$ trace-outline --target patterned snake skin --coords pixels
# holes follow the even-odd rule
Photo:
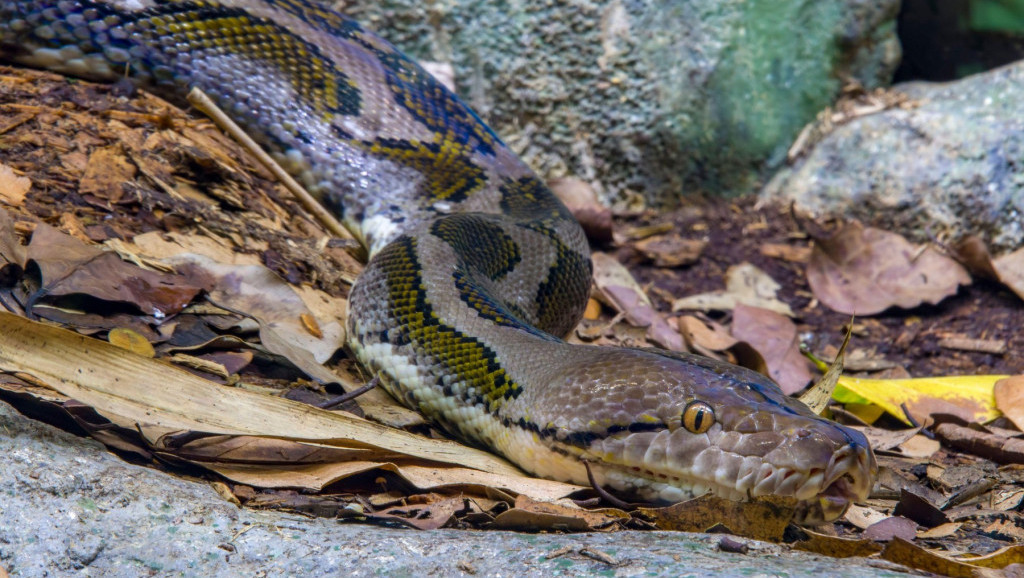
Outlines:
[[[350,294],[349,340],[358,360],[379,376],[389,393],[462,439],[491,449],[538,476],[587,484],[586,460],[598,484],[625,498],[665,503],[711,492],[735,500],[773,494],[799,499],[798,522],[816,523],[837,518],[851,502],[867,497],[876,470],[865,436],[817,416],[761,375],[724,363],[686,354],[570,345],[558,339],[578,323],[589,291],[591,268],[586,242],[578,224],[538,178],[456,97],[388,43],[349,20],[308,0],[0,0],[0,59],[105,82],[125,77],[179,103],[193,85],[202,89],[262,143],[368,246],[372,259]]]

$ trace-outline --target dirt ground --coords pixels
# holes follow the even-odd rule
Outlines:
[[[805,263],[765,256],[761,249],[767,244],[782,244],[808,248],[811,243],[800,221],[785,207],[756,208],[757,198],[750,196],[734,199],[690,199],[688,206],[667,214],[619,220],[617,225],[619,229],[668,222],[685,237],[708,239],[707,245],[696,264],[670,269],[651,266],[642,255],[628,246],[616,250],[617,257],[633,271],[660,310],[669,311],[672,298],[722,289],[726,269],[747,261],[762,269],[782,286],[778,296],[797,313],[798,330],[812,351],[823,352],[828,344],[838,348],[850,316],[833,312],[815,300],[804,273]],[[912,310],[891,309],[879,315],[857,318],[850,347],[874,351],[916,377],[963,374],[1021,374],[1024,370],[1024,333],[1018,329],[1024,325],[1024,302],[1001,285],[978,279],[938,305],[924,305]],[[1007,353],[1000,355],[944,348],[937,344],[942,339],[953,335],[979,339],[1006,340]]]

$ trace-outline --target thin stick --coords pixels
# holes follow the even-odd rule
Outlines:
[[[255,156],[294,196],[329,232],[340,238],[354,240],[353,235],[328,211],[233,121],[200,89],[194,87],[188,95],[189,102],[199,110],[211,118],[215,123]]]
[[[374,376],[372,380],[364,385],[352,391],[325,401],[314,405],[321,409],[329,410],[366,393],[375,388],[380,383],[379,376]]]

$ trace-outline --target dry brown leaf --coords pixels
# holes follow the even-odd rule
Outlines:
[[[375,471],[390,472],[400,477],[409,486],[422,491],[464,491],[479,494],[490,488],[506,490],[516,494],[527,495],[539,500],[552,500],[561,498],[581,489],[579,486],[535,478],[491,473],[465,467],[434,465],[426,466],[424,460],[410,459],[384,461],[357,459],[322,463],[286,464],[263,463],[259,464],[234,463],[199,460],[193,462],[236,482],[262,488],[301,488],[317,491],[354,475]],[[364,457],[373,458],[374,452],[368,451]]]
[[[1012,564],[1024,563],[1024,546],[1011,546],[985,556],[970,558],[954,559],[920,547],[900,538],[895,538],[881,553],[881,558],[900,564],[939,575],[960,578],[973,578],[978,568],[1003,568]]]
[[[941,511],[940,506],[921,493],[916,492],[914,488],[903,487],[900,491],[900,499],[892,513],[897,516],[902,516],[911,520],[924,527],[934,527],[951,522],[947,515]],[[911,541],[912,537],[902,536]]]
[[[917,523],[910,519],[899,516],[891,516],[869,526],[861,535],[862,538],[875,541],[887,542],[897,538],[908,540],[916,539]]]
[[[852,504],[844,515],[844,519],[854,525],[854,526],[863,530],[887,518],[887,515],[873,508]]]
[[[892,450],[913,437],[919,433],[921,429],[920,427],[911,428],[899,430],[895,430],[872,427],[848,426],[863,433],[868,440],[871,447],[875,452]]]
[[[929,438],[924,435],[918,434],[907,440],[899,445],[899,452],[903,457],[918,459],[927,459],[940,449],[940,443],[936,440]]]
[[[779,384],[785,394],[789,395],[801,390],[811,381],[812,377],[806,358],[801,354],[796,326],[789,318],[775,312],[738,303],[735,308],[731,332],[734,337],[750,344],[761,354],[767,365],[770,377]]]
[[[628,520],[630,515],[618,509],[585,510],[576,506],[536,500],[524,495],[516,497],[514,508],[502,513],[495,517],[493,524],[496,529],[527,531],[588,531],[613,529],[617,521]]]
[[[822,534],[804,528],[800,529],[809,539],[797,541],[794,545],[795,549],[807,551],[835,558],[860,557],[868,557],[881,551],[883,547],[872,540],[841,538]]]
[[[0,162],[0,201],[10,206],[19,207],[24,203],[24,200],[31,186],[31,182],[28,178],[19,176],[15,174],[12,168]]]
[[[547,184],[553,192],[566,206],[583,228],[586,235],[592,242],[599,245],[610,243],[613,238],[613,226],[611,210],[600,203],[593,186],[583,180],[572,177],[550,179]]]
[[[713,352],[724,352],[738,343],[737,339],[731,335],[726,327],[711,321],[706,321],[690,315],[676,318],[677,327],[686,340],[688,346],[700,348]]]
[[[993,509],[1005,511],[1018,509],[1024,501],[1024,488],[1014,489],[994,492],[994,499],[992,505]]]
[[[1016,294],[1019,298],[1024,299],[1024,247],[1011,253],[999,257],[994,260],[993,265],[999,276],[999,280]]]
[[[26,256],[39,267],[46,299],[78,294],[86,295],[105,301],[131,303],[144,314],[160,318],[180,312],[204,287],[181,276],[154,272],[123,261],[113,253],[88,245],[45,224],[39,224],[34,231]]]
[[[421,530],[434,530],[445,526],[454,516],[457,512],[465,508],[465,498],[440,497],[441,499],[432,500],[426,503],[420,503],[397,506],[369,514],[368,517],[381,520],[398,521]]]
[[[27,260],[27,248],[20,243],[20,238],[15,229],[14,221],[5,209],[0,208],[0,281],[9,280],[20,278]]]
[[[138,252],[157,259],[165,259],[183,254],[193,254],[202,255],[218,263],[238,265],[260,265],[262,261],[257,252],[249,253],[243,253],[237,252],[221,238],[202,235],[188,235],[176,232],[165,232],[154,231],[135,236],[129,246],[134,245]],[[257,244],[254,248],[258,251],[261,246]],[[249,240],[250,245],[256,242]]]
[[[922,539],[933,539],[947,537],[954,534],[962,527],[963,523],[959,522],[948,522],[930,529],[917,532],[917,538]]]
[[[709,495],[661,508],[638,508],[634,514],[652,523],[661,530],[703,532],[715,526],[723,526],[735,534],[760,540],[779,541],[793,516],[795,500],[773,496],[759,498],[749,502],[737,502]]]
[[[762,270],[749,263],[743,263],[729,268],[726,273],[725,290],[713,292],[677,299],[672,303],[672,310],[677,311],[689,309],[706,311],[717,310],[731,310],[739,304],[762,308],[791,317],[795,315],[788,305],[777,298],[777,293],[781,286]]]
[[[1020,430],[1024,431],[1024,374],[1001,379],[994,384],[994,392],[996,407]]]
[[[863,227],[860,223],[850,222],[830,238],[817,239],[807,269],[808,281],[815,296],[824,304],[835,311],[848,314],[869,315],[879,313],[891,307],[912,308],[925,303],[937,304],[943,299],[956,293],[959,287],[970,283],[970,277],[960,264],[929,246],[920,247],[912,245],[902,236],[878,229]]]
[[[968,268],[974,274],[1000,282],[1013,291],[1019,298],[1024,299],[1024,247],[1012,252],[993,259],[984,242],[976,236],[969,236],[958,244],[955,250],[959,258]]]

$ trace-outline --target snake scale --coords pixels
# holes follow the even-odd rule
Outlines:
[[[591,268],[587,243],[579,225],[548,189],[467,106],[412,61],[362,26],[310,0],[0,0],[0,57],[6,61],[100,81],[130,77],[136,84],[180,103],[191,86],[201,88],[266,147],[362,240],[372,258],[350,293],[349,344],[362,364],[376,374],[390,394],[462,439],[499,453],[535,475],[587,485],[587,464],[597,484],[622,497],[666,504],[709,492],[734,500],[772,494],[797,498],[797,520],[809,524],[832,520],[868,494],[877,467],[864,435],[817,416],[758,373],[698,356],[663,351],[572,345],[559,339],[579,321],[589,293]]]

